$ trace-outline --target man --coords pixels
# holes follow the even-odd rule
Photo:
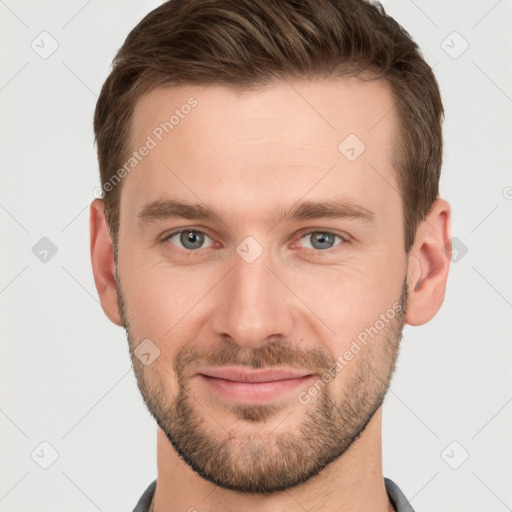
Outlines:
[[[135,511],[372,511],[413,510],[397,485],[383,476],[381,446],[382,404],[394,370],[404,325],[421,325],[432,319],[443,303],[451,253],[449,204],[439,197],[438,186],[442,160],[442,104],[437,81],[408,34],[376,4],[360,0],[173,0],[152,11],[134,28],[118,53],[98,101],[94,120],[103,196],[91,204],[91,254],[96,286],[107,317],[126,329],[133,366],[144,401],[158,425],[158,476],[138,502]]]

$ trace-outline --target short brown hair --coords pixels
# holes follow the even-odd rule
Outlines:
[[[169,0],[145,16],[129,34],[113,60],[113,68],[102,88],[95,110],[94,127],[106,215],[113,244],[117,247],[121,183],[106,190],[105,185],[123,165],[130,151],[131,122],[135,105],[142,95],[159,86],[220,84],[244,88],[255,88],[280,80],[357,76],[361,73],[371,72],[372,79],[383,78],[390,84],[399,120],[393,160],[403,204],[404,246],[407,253],[413,244],[418,225],[425,219],[434,201],[438,198],[443,146],[442,127],[444,112],[438,84],[432,70],[407,31],[388,15],[380,3],[367,0]]]

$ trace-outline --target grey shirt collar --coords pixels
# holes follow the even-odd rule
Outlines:
[[[384,478],[386,491],[393,506],[397,512],[414,512],[414,511],[409,502],[398,486],[393,481],[388,478]],[[142,495],[133,511],[134,512],[148,512],[156,487],[157,480],[155,479],[147,488]]]

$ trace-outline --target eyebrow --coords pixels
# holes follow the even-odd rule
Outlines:
[[[330,200],[323,202],[303,201],[289,207],[276,210],[274,217],[270,216],[266,219],[268,224],[275,222],[275,218],[286,221],[298,221],[320,219],[324,218],[351,219],[361,220],[367,223],[373,223],[375,219],[375,213],[360,205],[345,201],[337,200]],[[206,220],[223,222],[219,212],[212,207],[202,204],[195,204],[172,199],[165,200],[156,200],[143,205],[136,216],[141,224],[145,224],[173,218],[182,218],[192,220]]]

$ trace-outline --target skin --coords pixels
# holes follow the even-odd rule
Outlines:
[[[153,504],[154,512],[179,510],[224,511],[393,511],[385,491],[382,469],[381,429],[382,409],[380,404],[391,379],[404,323],[421,326],[435,316],[444,299],[451,252],[450,205],[438,198],[426,220],[419,226],[412,252],[407,256],[403,246],[402,204],[390,156],[398,122],[393,109],[392,95],[386,82],[343,78],[329,81],[280,83],[244,92],[222,86],[183,86],[153,90],[138,101],[133,118],[132,145],[137,149],[157,125],[193,96],[199,103],[122,181],[117,273],[102,201],[97,199],[91,205],[91,253],[95,282],[104,312],[111,321],[126,328],[131,350],[148,337],[161,352],[148,367],[131,354],[137,381],[147,405],[158,423],[158,481]],[[312,382],[261,405],[242,404],[213,392],[196,373],[203,367],[224,361],[265,367],[300,368],[321,377],[332,360],[349,349],[354,339],[394,305],[402,303],[403,315],[397,315],[307,404],[299,403],[298,392],[308,390]],[[374,223],[349,218],[284,221],[276,213],[300,200],[324,201],[336,198],[359,205],[375,213]],[[163,219],[144,224],[136,217],[145,203],[168,198],[214,206],[222,220]],[[178,236],[165,240],[172,230],[197,229],[207,234],[202,248],[186,251]],[[337,149],[341,141],[353,132],[367,147],[355,161],[350,161]],[[235,250],[248,235],[254,238],[264,251],[250,264]],[[327,248],[314,249],[311,231],[339,234]],[[250,480],[263,486],[242,492]],[[293,464],[290,453],[307,455]],[[271,492],[276,482],[286,482],[285,488]],[[192,452],[202,438],[204,451]],[[183,461],[173,445],[186,452]],[[309,466],[300,483],[293,482]],[[288,461],[287,472],[279,463]],[[319,459],[322,453],[334,460]]]

